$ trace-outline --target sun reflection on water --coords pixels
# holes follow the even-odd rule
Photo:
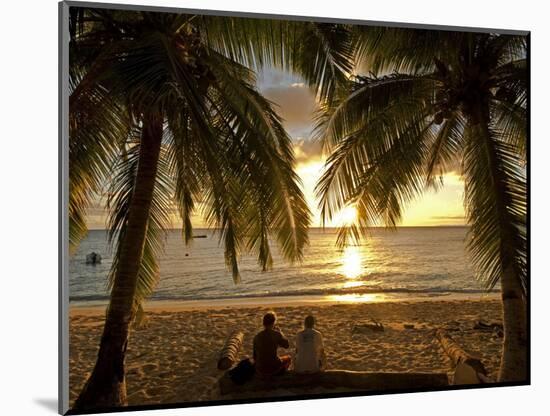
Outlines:
[[[328,300],[332,301],[341,302],[359,303],[368,302],[382,302],[386,300],[386,296],[383,294],[347,294],[343,295],[334,295],[328,296]]]
[[[343,284],[343,288],[353,288],[360,287],[365,285],[365,282],[357,280],[351,280],[349,281],[348,281]]]
[[[342,257],[342,274],[348,279],[357,279],[362,274],[361,256],[359,251],[359,247],[355,246],[349,246],[344,249]],[[355,287],[360,285],[353,285],[349,287]],[[352,282],[346,282],[349,283],[354,283]]]

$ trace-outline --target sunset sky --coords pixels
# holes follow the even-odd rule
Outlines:
[[[295,151],[297,163],[296,170],[303,183],[303,190],[313,215],[312,226],[316,227],[321,225],[321,221],[314,192],[315,185],[322,173],[326,157],[322,154],[320,144],[311,138],[313,123],[312,119],[316,106],[314,94],[304,85],[303,81],[299,78],[277,70],[269,69],[260,74],[258,78],[258,86],[260,90],[266,97],[277,105],[277,111],[284,120],[285,127],[295,143]],[[402,226],[409,226],[464,225],[464,218],[463,197],[464,183],[457,174],[451,173],[443,177],[444,187],[437,192],[431,190],[427,191],[422,198],[410,204],[405,211]],[[88,211],[88,223],[90,229],[105,229],[105,212],[101,207],[102,203],[98,203]],[[193,217],[193,225],[198,228],[206,226],[199,214]],[[338,226],[343,221],[342,216],[337,216],[329,226]],[[173,228],[180,228],[180,223],[176,214],[173,214]]]
[[[304,185],[304,192],[313,215],[313,226],[320,226],[320,218],[314,193],[315,184],[321,175],[326,157],[321,154],[321,147],[319,143],[310,139],[313,124],[312,117],[316,107],[314,94],[306,87],[301,79],[276,70],[268,70],[261,74],[258,80],[258,85],[262,93],[269,99],[278,105],[278,113],[284,120],[285,127],[295,141],[295,152],[297,160],[297,171]],[[443,177],[444,187],[437,192],[429,191],[419,200],[412,204],[406,209],[402,225],[413,226],[464,225],[463,195],[464,183],[457,174],[448,174]],[[342,219],[336,218],[331,225],[338,226]]]

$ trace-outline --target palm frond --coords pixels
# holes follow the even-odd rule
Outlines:
[[[352,72],[354,65],[352,38],[350,27],[346,25],[309,22],[303,22],[267,19],[234,18],[207,16],[201,16],[207,44],[230,59],[255,69],[268,65],[291,71],[302,76],[309,85],[313,87],[321,100],[331,99],[338,86],[344,83]]]
[[[525,107],[517,104],[508,102],[505,100],[500,101],[495,99],[491,102],[492,118],[495,124],[495,128],[499,133],[502,139],[513,147],[518,155],[525,161],[527,156],[527,111]]]
[[[468,247],[480,279],[489,290],[497,284],[504,270],[511,267],[520,279],[525,292],[527,286],[526,259],[526,202],[525,172],[513,147],[502,139],[495,129],[480,123],[476,125],[469,124],[467,129],[464,162],[466,209],[470,227]]]
[[[216,93],[211,97],[211,105],[219,122],[219,128],[223,130],[227,139],[227,153],[239,163],[232,170],[242,187],[241,205],[249,206],[248,212],[257,214],[247,219],[249,224],[254,223],[254,232],[248,234],[252,237],[248,247],[256,247],[259,251],[259,260],[264,269],[269,262],[269,253],[266,234],[273,231],[276,235],[283,254],[290,261],[301,260],[303,248],[307,241],[307,229],[309,225],[309,211],[300,187],[299,180],[294,171],[294,158],[291,139],[286,133],[279,118],[272,108],[270,103],[257,92],[252,86],[234,74],[243,71],[217,54],[210,57],[216,60],[214,75],[217,81]]]
[[[384,171],[381,161],[396,168],[400,173],[400,166],[395,162],[407,156],[400,154],[400,147],[413,143],[412,149],[423,149],[424,144],[420,143],[419,138],[432,140],[433,133],[429,122],[432,88],[433,82],[424,78],[393,76],[380,79],[367,79],[351,94],[349,99],[337,105],[335,111],[319,121],[317,129],[325,135],[321,137],[332,154],[327,160],[327,169],[319,181],[316,190],[320,200],[322,219],[330,219],[335,213],[351,203],[359,201],[358,191],[374,173]],[[370,221],[380,218],[380,213],[384,211],[377,208],[383,205],[388,208],[392,205],[388,199],[384,204],[363,201],[365,210],[369,206]],[[395,208],[392,215],[384,215],[391,223],[401,215]],[[416,193],[417,189],[408,191],[401,197],[412,198],[411,193]],[[411,151],[411,160],[417,160],[417,151]],[[404,169],[403,179],[411,173]],[[381,191],[380,196],[385,197],[390,195]]]
[[[455,52],[462,47],[468,35],[463,32],[457,32],[441,30],[417,29],[365,26],[355,26],[354,31],[354,48],[356,52],[359,68],[364,72],[370,71],[376,74],[394,72],[413,74],[431,72],[436,69],[436,59],[449,63],[456,62]]]
[[[338,144],[340,139],[360,129],[364,129],[370,119],[389,110],[398,112],[402,105],[411,108],[425,108],[433,103],[433,93],[437,82],[428,75],[424,76],[417,76],[405,74],[393,74],[388,76],[378,77],[373,76],[367,77],[358,77],[347,85],[349,94],[335,101],[330,105],[324,105],[316,116],[315,137],[322,140],[324,149],[329,153],[333,146]]]
[[[270,192],[263,192],[269,196],[265,202],[266,206],[270,205],[271,209],[267,211],[270,226],[276,234],[284,256],[291,261],[302,260],[303,250],[308,241],[308,229],[310,222],[310,212],[301,189],[301,182],[294,170],[295,163],[292,142],[282,125],[281,121],[268,102],[262,96],[252,89],[247,90],[243,92],[243,98],[253,104],[248,110],[248,116],[259,129],[260,134],[250,135],[253,140],[251,150],[255,152],[254,147],[259,148],[262,144],[262,138],[269,137],[272,142],[271,146],[265,148],[263,156],[270,164],[265,164],[262,174],[256,176],[257,171],[251,171],[252,176],[256,182],[256,187],[266,184],[270,188]]]
[[[293,40],[294,45],[297,45],[297,50],[292,50],[293,65],[292,69],[305,78],[307,82],[317,90],[317,94],[321,101],[327,100],[331,102],[338,88],[345,85],[354,68],[354,61],[351,31],[349,26],[340,24],[318,23],[301,23],[296,34],[298,38]]]
[[[336,242],[336,246],[341,249],[353,245],[359,244],[359,243],[364,233],[362,232],[366,230],[366,227],[362,227],[358,223],[354,222],[349,224],[343,224],[338,227],[338,232]],[[365,223],[362,220],[361,223]]]
[[[436,174],[441,175],[447,171],[458,161],[462,146],[465,126],[466,122],[460,113],[454,113],[439,127],[435,141],[431,147],[426,174],[426,185],[437,187],[434,178]]]
[[[189,117],[182,103],[182,108],[170,114],[168,118],[169,124],[167,134],[169,139],[168,148],[169,163],[171,167],[172,178],[175,184],[175,202],[180,216],[182,220],[182,232],[186,245],[192,241],[193,229],[191,218],[195,210],[196,202],[201,200],[205,168],[201,162],[200,153],[196,140],[191,137],[193,133],[190,127]]]
[[[150,211],[142,257],[139,269],[134,302],[139,305],[154,291],[159,279],[159,269],[158,260],[164,249],[165,237],[165,231],[170,225],[170,214],[174,192],[170,174],[169,160],[166,149],[162,149],[158,165],[156,179]],[[114,245],[115,253],[112,266],[109,275],[109,289],[111,289],[118,269],[118,260],[120,256],[121,243],[124,238],[134,190],[141,144],[138,139],[129,140],[126,156],[120,158],[111,183],[107,206],[109,213],[108,223],[109,227],[109,242]]]
[[[69,231],[70,252],[74,252],[80,241],[87,234],[86,213],[94,198],[98,198],[102,190],[102,186],[110,174],[116,157],[121,146],[128,136],[130,127],[129,118],[121,105],[103,88],[99,85],[95,85],[80,92],[77,98],[73,100],[70,108],[69,135]]]
[[[218,228],[220,239],[224,245],[224,257],[227,265],[230,269],[235,283],[239,283],[241,279],[238,264],[241,253],[241,242],[243,238],[243,219],[240,210],[240,189],[230,168],[230,161],[222,154],[218,153],[220,144],[213,141],[207,145],[204,142],[203,153],[207,175],[208,186],[204,193],[204,199],[202,203],[202,211],[208,223],[212,226]]]

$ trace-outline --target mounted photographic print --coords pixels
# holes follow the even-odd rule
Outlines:
[[[426,391],[528,384],[530,380],[529,343],[529,32],[237,13],[75,2],[60,2],[60,413],[73,414]]]

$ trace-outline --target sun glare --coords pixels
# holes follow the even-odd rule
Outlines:
[[[365,285],[365,282],[358,280],[349,280],[343,284],[343,288],[349,289],[350,288],[355,288],[360,287]]]
[[[359,248],[355,246],[349,246],[344,249],[342,257],[342,272],[345,277],[349,279],[357,279],[361,274],[362,270],[361,261],[361,257],[359,252]]]
[[[342,210],[342,219],[346,224],[350,224],[356,221],[357,217],[357,211],[355,207],[353,206],[349,206]]]
[[[350,303],[377,302],[381,302],[385,300],[385,296],[382,294],[348,294],[344,295],[332,295],[327,298],[332,301]]]
[[[333,227],[338,227],[350,225],[357,221],[357,209],[351,205],[344,208],[335,214],[331,222]]]

